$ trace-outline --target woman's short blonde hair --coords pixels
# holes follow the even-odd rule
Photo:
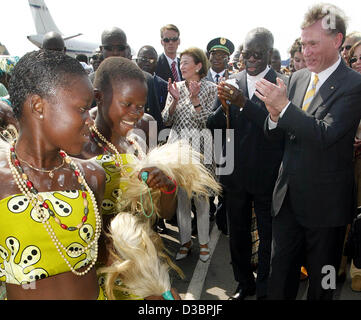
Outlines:
[[[206,55],[203,50],[200,49],[195,47],[192,47],[185,50],[180,54],[180,58],[184,55],[188,55],[192,57],[194,61],[195,64],[201,63],[202,65],[201,69],[198,72],[200,78],[204,78],[207,74],[210,67],[210,64],[208,59]]]

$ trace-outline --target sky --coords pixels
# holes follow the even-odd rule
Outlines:
[[[127,35],[128,41],[135,55],[143,45],[152,45],[159,54],[163,52],[160,40],[160,28],[169,23],[175,24],[179,28],[181,43],[178,48],[179,52],[193,46],[205,49],[209,41],[217,37],[224,37],[232,41],[236,48],[242,43],[247,32],[256,27],[265,27],[273,33],[275,40],[274,47],[280,51],[282,60],[286,60],[289,56],[288,51],[295,39],[300,36],[300,27],[304,14],[311,5],[317,2],[313,0],[302,0],[298,1],[282,0],[255,0],[251,1],[233,0],[222,1],[208,0],[182,0],[176,1],[154,0],[44,0],[55,22],[65,36],[84,33],[76,39],[100,43],[100,36],[103,30],[115,26],[124,30]],[[8,8],[1,15],[1,21],[0,42],[6,46],[11,55],[21,56],[27,52],[38,49],[25,36],[36,33],[29,5],[27,0],[0,0],[3,8]],[[330,0],[325,2],[334,4],[343,9],[349,20],[348,31],[361,31],[361,2],[349,0]]]

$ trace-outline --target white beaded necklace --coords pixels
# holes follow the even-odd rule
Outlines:
[[[11,149],[14,149],[15,141],[13,147],[8,150],[8,161],[10,169],[13,175],[14,179],[22,193],[35,208],[39,219],[48,233],[56,248],[60,255],[73,273],[79,276],[82,276],[89,272],[96,262],[98,253],[98,240],[100,236],[102,223],[94,194],[86,182],[84,177],[73,160],[63,151],[61,151],[65,156],[65,162],[70,164],[79,174],[78,179],[79,183],[83,184],[90,196],[93,205],[96,222],[94,237],[92,241],[84,248],[79,248],[79,252],[80,254],[84,253],[92,248],[94,249],[94,256],[90,264],[87,269],[81,272],[76,271],[63,253],[64,250],[67,254],[71,253],[70,249],[67,249],[58,239],[50,223],[48,218],[44,215],[43,210],[40,205],[44,202],[41,196],[31,192],[25,182],[23,174],[21,175],[17,168],[12,164],[12,154]]]
[[[95,132],[98,137],[102,142],[106,144],[109,149],[111,149],[114,161],[116,161],[120,162],[121,167],[123,163],[121,156],[116,147],[103,136],[99,131],[95,125],[94,125],[90,127],[91,131]],[[144,159],[146,155],[145,154],[135,138],[128,136],[126,139],[137,152],[140,159]],[[99,144],[97,145],[104,148],[104,147]],[[108,150],[105,148],[106,151],[110,151]]]

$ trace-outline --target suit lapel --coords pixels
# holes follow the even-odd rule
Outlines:
[[[304,98],[306,94],[311,78],[311,71],[310,73],[307,69],[303,76],[298,80],[297,89],[292,100],[293,104],[297,106],[302,109]]]
[[[317,108],[323,104],[329,99],[339,86],[340,80],[343,76],[344,71],[345,72],[346,68],[343,62],[341,62],[337,69],[336,69],[322,85],[312,101],[306,113],[313,114],[316,112]]]
[[[209,81],[214,82],[211,71],[209,70],[207,74],[206,80],[207,79]]]
[[[276,83],[276,79],[277,75],[275,71],[272,69],[270,69],[264,77],[264,79],[270,82],[275,83]],[[258,103],[259,105],[260,101],[263,106],[263,102],[254,94],[251,100],[252,102],[257,103]]]
[[[241,89],[244,95],[248,98],[249,98],[247,83],[247,79],[246,72],[245,70],[240,73],[239,74],[236,78],[237,78],[237,82],[239,87],[239,89]]]
[[[170,68],[168,62],[167,58],[163,52],[162,54],[162,68],[166,74],[167,79],[168,78],[172,78],[173,79],[172,73]]]

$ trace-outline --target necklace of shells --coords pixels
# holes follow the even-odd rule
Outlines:
[[[8,161],[10,169],[13,175],[14,179],[22,193],[34,207],[39,219],[48,233],[56,248],[60,255],[73,273],[79,276],[82,276],[89,272],[96,262],[98,253],[98,240],[101,233],[101,229],[102,223],[95,197],[93,192],[88,185],[83,175],[75,163],[64,151],[60,151],[59,154],[74,172],[81,187],[84,206],[84,215],[78,225],[74,227],[69,227],[61,222],[59,218],[55,216],[54,212],[50,208],[28,178],[20,164],[20,161],[17,159],[15,151],[15,140],[8,152]],[[90,243],[85,247],[79,248],[79,256],[87,251],[91,249],[94,250],[94,256],[86,270],[80,272],[76,271],[68,260],[63,252],[70,256],[72,252],[70,248],[66,248],[59,240],[56,235],[53,228],[50,223],[50,216],[64,230],[72,232],[80,229],[88,219],[88,212],[89,214],[87,195],[85,191],[87,191],[93,205],[96,223],[94,237]],[[49,214],[49,216],[44,212],[46,209]]]
[[[92,131],[92,136],[95,140],[98,146],[102,148],[108,155],[112,156],[115,163],[117,167],[122,167],[123,163],[122,158],[119,152],[116,147],[103,136],[99,131],[95,125],[94,125],[90,127],[91,133]],[[143,160],[146,156],[141,147],[138,143],[135,138],[128,136],[126,139],[129,144],[135,149],[135,155],[139,158]],[[103,145],[105,144],[106,146]]]

